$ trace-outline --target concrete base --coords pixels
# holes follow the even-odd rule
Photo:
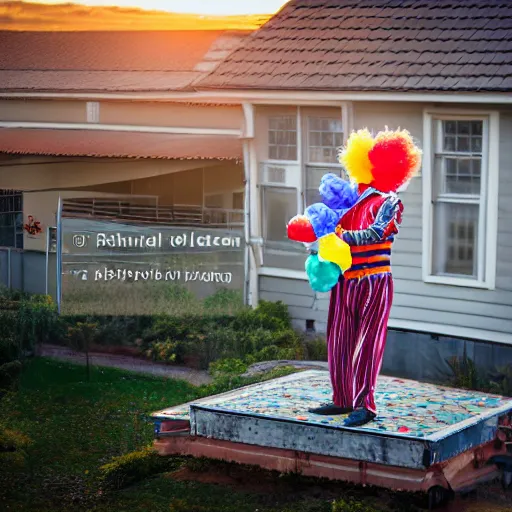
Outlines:
[[[464,490],[498,475],[496,466],[487,464],[491,456],[506,453],[506,444],[498,432],[511,430],[512,399],[475,392],[440,387],[428,384],[387,377],[380,377],[376,398],[379,414],[375,421],[358,428],[348,428],[343,425],[344,416],[325,417],[308,413],[309,409],[329,401],[331,393],[328,371],[311,370],[247,387],[154,413],[156,445],[161,454],[176,453],[209,457],[255,465],[279,471],[292,471],[312,476],[325,477],[412,491],[427,491],[434,488]]]

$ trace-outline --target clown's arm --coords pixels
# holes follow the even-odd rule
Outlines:
[[[350,245],[365,245],[383,241],[397,234],[402,219],[403,205],[399,198],[393,195],[388,197],[380,207],[371,226],[365,229],[359,230],[347,230],[342,232],[342,239]]]

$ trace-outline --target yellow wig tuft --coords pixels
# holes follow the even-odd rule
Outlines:
[[[374,145],[374,139],[367,128],[352,133],[349,138],[346,145],[341,152],[339,160],[350,176],[351,180],[359,184],[369,184],[373,181],[372,168],[372,164],[368,156],[370,151]]]

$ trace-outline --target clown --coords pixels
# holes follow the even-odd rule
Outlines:
[[[298,218],[291,219],[288,231],[291,239],[317,245],[319,254],[310,256],[306,268],[312,287],[318,291],[331,291],[327,330],[328,358],[334,401],[309,412],[321,415],[350,414],[343,423],[350,427],[361,426],[373,420],[377,414],[374,395],[377,379],[382,363],[387,331],[387,325],[393,297],[393,282],[390,264],[391,247],[402,219],[403,206],[397,194],[409,181],[421,166],[421,151],[416,147],[407,131],[382,131],[374,137],[365,129],[352,134],[339,157],[353,183],[357,185],[357,195],[344,203],[342,210],[332,208],[332,204],[317,205],[302,218],[301,237],[292,229]],[[346,199],[348,185],[340,186],[341,196]],[[307,240],[300,240],[308,230],[315,233]],[[310,258],[317,256],[318,264],[312,265]],[[338,220],[332,230],[333,219],[337,216]],[[333,265],[339,268],[336,279]]]

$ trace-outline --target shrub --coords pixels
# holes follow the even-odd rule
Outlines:
[[[147,356],[155,361],[160,361],[168,363],[176,362],[179,342],[172,341],[169,338],[164,341],[156,341],[152,343],[149,349],[145,352]]]
[[[326,340],[321,338],[317,338],[304,341],[305,355],[305,359],[312,361],[327,361],[328,357],[327,346]]]
[[[14,360],[0,365],[0,389],[10,387],[18,378],[20,374],[22,369],[22,363],[18,360]]]
[[[156,474],[173,470],[180,466],[182,462],[181,459],[162,456],[151,448],[145,448],[145,449],[129,453],[115,458],[110,462],[100,467],[101,481],[104,488],[113,490],[123,488]]]
[[[11,293],[9,299],[20,298],[15,309],[12,305],[7,309],[0,309],[0,363],[22,358],[27,354],[33,353],[37,344],[60,338],[62,323],[58,316],[56,308],[50,296],[31,295]]]
[[[211,374],[214,378],[223,375],[241,375],[247,371],[248,365],[243,361],[239,359],[224,359],[211,363],[209,370]]]

